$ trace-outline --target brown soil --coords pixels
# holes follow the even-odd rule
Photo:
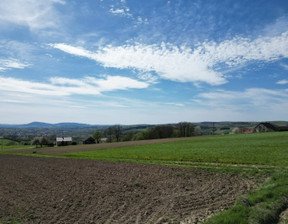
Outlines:
[[[191,223],[199,223],[216,212],[232,206],[236,197],[247,192],[255,187],[253,180],[243,179],[236,175],[219,173],[197,169],[176,168],[163,166],[79,160],[0,155],[0,223],[12,223],[16,220],[20,223],[98,223],[104,224],[115,223]]]

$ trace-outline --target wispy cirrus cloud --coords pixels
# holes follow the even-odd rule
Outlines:
[[[81,95],[99,95],[103,92],[121,90],[148,88],[149,84],[126,77],[116,76],[108,76],[102,79],[97,79],[93,77],[86,77],[82,79],[72,79],[60,77],[56,77],[50,78],[48,83],[44,83],[28,81],[24,80],[7,77],[0,76],[0,91],[19,92],[39,95],[58,96]]]
[[[65,0],[11,0],[7,1],[2,1],[0,5],[0,22],[16,24],[23,26],[28,26],[32,30],[47,28],[53,28],[57,27],[59,22],[60,22],[59,17],[60,15],[55,8],[55,4],[65,4]]]
[[[32,66],[31,65],[27,63],[19,62],[19,60],[11,58],[7,59],[0,59],[0,71],[4,71],[10,69],[16,68],[17,69],[24,69],[26,67]]]
[[[262,88],[250,88],[243,91],[233,91],[221,90],[213,91],[205,93],[202,93],[197,96],[198,100],[194,101],[205,106],[216,108],[222,108],[231,109],[231,114],[234,110],[241,111],[249,111],[254,110],[254,113],[259,110],[263,110],[279,111],[279,108],[283,107],[280,111],[286,111],[288,108],[288,94],[287,90],[274,90]]]
[[[275,84],[278,84],[283,85],[288,84],[288,80],[280,80]]]
[[[213,42],[205,42],[192,48],[186,47],[179,47],[163,43],[160,46],[156,45],[145,45],[141,44],[117,46],[118,47],[110,46],[102,47],[95,52],[89,51],[81,47],[77,47],[62,43],[50,44],[53,47],[73,55],[85,57],[100,63],[105,67],[110,67],[122,69],[132,68],[144,72],[149,72],[153,71],[157,73],[160,78],[180,82],[192,82],[196,83],[201,82],[207,83],[213,85],[220,85],[226,83],[227,79],[221,70],[245,64],[254,61],[273,61],[288,57],[288,31],[278,36],[270,37],[259,37],[258,39],[252,40],[245,38],[236,37],[231,40],[223,41],[219,43]]]

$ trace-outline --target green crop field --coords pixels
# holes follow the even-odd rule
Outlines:
[[[278,133],[250,134],[243,135],[215,136],[191,140],[168,143],[118,148],[102,150],[87,151],[66,154],[64,155],[73,158],[118,161],[129,160],[134,162],[141,161],[160,161],[179,162],[179,161],[212,163],[235,164],[271,165],[276,166],[288,166],[288,132]]]

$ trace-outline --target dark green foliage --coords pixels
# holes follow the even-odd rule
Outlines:
[[[94,140],[95,138],[96,143],[100,143],[102,136],[103,138],[103,133],[99,131],[96,131],[93,135]]]
[[[241,205],[237,205],[239,206],[234,206],[234,207],[228,210],[216,215],[211,219],[204,223],[207,224],[248,224],[249,208],[246,208],[248,207]]]
[[[36,148],[39,144],[42,148],[43,145],[48,146],[52,145],[51,144],[50,138],[49,140],[46,136],[42,136],[40,137],[36,137],[32,140],[31,144],[34,145],[36,145]]]
[[[160,125],[153,128],[148,131],[147,132],[146,139],[156,139],[167,138],[171,138],[173,134],[173,126],[171,125]]]
[[[131,139],[134,140],[139,140],[158,139],[166,138],[179,137],[189,137],[194,136],[194,125],[191,123],[185,122],[181,122],[181,123],[174,125],[170,124],[164,125],[158,125],[151,128],[135,134]]]
[[[123,136],[122,141],[132,141],[134,136],[134,132],[133,131],[129,131]]]

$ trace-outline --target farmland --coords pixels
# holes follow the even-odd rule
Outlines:
[[[128,160],[136,162],[141,160],[145,162],[145,160],[150,161],[171,161],[177,163],[182,161],[191,162],[221,163],[228,164],[248,164],[288,166],[288,154],[285,149],[287,146],[287,133],[270,133],[266,134],[239,135],[227,136],[217,136],[206,138],[197,138],[185,141],[180,141],[158,144],[137,146],[117,149],[86,151],[64,154],[71,158],[78,158],[102,160]]]
[[[280,214],[287,208],[288,189],[287,184],[288,176],[287,172],[288,162],[288,133],[283,131],[278,133],[249,134],[222,136],[200,137],[167,142],[147,141],[147,144],[119,145],[108,144],[88,146],[73,146],[58,148],[61,153],[57,153],[57,148],[49,149],[37,149],[36,153],[28,149],[18,150],[2,150],[0,155],[1,161],[1,175],[2,183],[1,188],[7,193],[1,203],[7,203],[11,206],[0,214],[2,222],[37,223],[43,218],[50,220],[53,215],[58,214],[59,222],[102,223],[200,223],[205,220],[209,223],[278,223]],[[12,199],[18,198],[17,209],[13,205]],[[223,210],[225,211],[207,220],[212,215]],[[11,190],[14,182],[20,183],[14,186],[15,191]],[[50,198],[46,203],[44,197]],[[64,215],[65,212],[71,215]]]

